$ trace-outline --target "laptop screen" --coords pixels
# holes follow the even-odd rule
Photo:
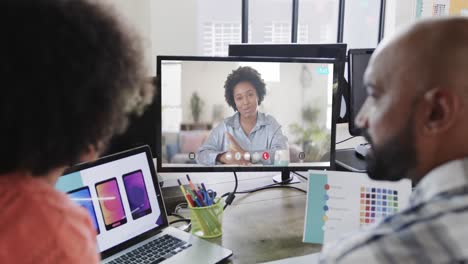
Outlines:
[[[155,228],[163,224],[164,219],[161,213],[161,205],[157,196],[146,151],[138,153],[133,152],[126,155],[119,155],[117,159],[110,156],[88,165],[79,165],[84,169],[79,169],[60,177],[56,185],[57,189],[67,193],[71,199],[86,209],[90,216],[97,234],[97,241],[99,252],[105,251]]]

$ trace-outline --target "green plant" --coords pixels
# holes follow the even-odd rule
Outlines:
[[[305,154],[305,160],[310,161],[316,161],[320,160],[323,155],[328,151],[330,144],[331,139],[330,134],[327,129],[318,126],[316,121],[317,121],[320,111],[320,110],[308,106],[303,108],[302,113],[302,117],[304,125],[296,123],[291,124],[290,127],[291,132],[295,137],[294,143],[298,144],[302,149]]]
[[[198,95],[197,92],[194,92],[191,97],[190,103],[191,107],[192,116],[195,123],[198,123],[199,121],[200,115],[203,109],[204,102],[203,101]]]

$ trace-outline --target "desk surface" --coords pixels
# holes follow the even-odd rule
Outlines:
[[[234,254],[227,263],[255,263],[276,260],[289,257],[300,256],[321,251],[321,244],[308,244],[302,242],[306,201],[306,194],[292,189],[270,189],[248,194],[237,194],[233,204],[224,211],[223,228],[223,235],[218,238],[207,240],[232,250]],[[252,177],[240,175],[238,191],[264,186],[272,183],[271,176]],[[213,184],[209,187],[220,193],[231,191],[235,185],[233,181]],[[305,182],[291,185],[306,190]]]

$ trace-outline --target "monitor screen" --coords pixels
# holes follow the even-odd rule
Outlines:
[[[279,170],[279,167],[297,170],[304,170],[308,168],[330,168],[334,166],[334,145],[335,135],[334,104],[334,91],[337,87],[336,61],[331,59],[299,59],[232,57],[190,57],[158,56],[158,73],[160,80],[158,96],[161,103],[161,129],[158,138],[158,171],[210,171],[253,170]]]
[[[249,56],[272,57],[282,57],[323,58],[331,58],[335,59],[339,62],[337,71],[341,80],[340,80],[338,89],[336,90],[337,98],[340,98],[339,103],[340,107],[336,114],[337,114],[337,123],[344,123],[348,122],[348,107],[349,97],[347,84],[344,78],[344,73],[346,57],[347,44],[343,43],[321,44],[301,44],[297,43],[281,44],[267,44],[244,43],[240,44],[229,44],[229,56]]]
[[[367,92],[364,86],[363,80],[364,74],[371,56],[374,50],[375,49],[350,49],[348,53],[349,62],[348,63],[348,77],[350,89],[350,96],[349,127],[349,131],[352,136],[360,136],[360,130],[355,126],[354,121],[361,108],[365,101],[367,96]]]

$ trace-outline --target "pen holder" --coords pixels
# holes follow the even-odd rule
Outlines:
[[[218,237],[222,235],[222,223],[223,213],[224,199],[218,198],[213,205],[204,207],[190,207],[191,218],[191,222],[192,226],[191,229],[191,233],[199,237],[204,238],[211,238]]]

